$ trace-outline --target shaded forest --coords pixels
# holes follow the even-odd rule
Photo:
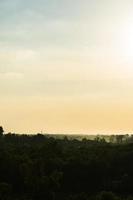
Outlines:
[[[128,136],[124,136],[115,142],[107,142],[104,138],[100,139],[97,136],[95,140],[81,139],[83,140],[72,139],[70,140],[66,137],[61,139],[47,136],[41,134],[33,135],[18,135],[9,133],[4,135],[2,129],[0,129],[0,200],[75,200],[133,200],[133,142],[132,137],[128,137],[128,139],[122,139]]]

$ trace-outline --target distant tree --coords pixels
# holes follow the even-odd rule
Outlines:
[[[125,143],[129,142],[129,138],[130,138],[129,134],[126,134],[124,137],[124,142],[127,142]]]
[[[68,142],[68,137],[66,136],[64,136],[63,140],[64,138],[64,141]]]
[[[2,136],[4,132],[4,130],[2,126],[0,126],[0,136]]]
[[[94,140],[97,142],[100,142],[100,136],[96,136]]]
[[[87,143],[88,140],[85,138],[83,138],[82,141],[83,143]]]
[[[101,144],[102,143],[106,143],[106,139],[104,137],[100,139]]]
[[[109,142],[111,143],[115,143],[116,141],[116,136],[115,135],[111,135],[109,138]]]
[[[120,144],[123,142],[124,136],[125,135],[116,135],[116,141],[119,145]]]

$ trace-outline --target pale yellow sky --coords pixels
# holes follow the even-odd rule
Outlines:
[[[5,130],[20,133],[34,133],[42,131],[52,133],[77,133],[92,134],[103,133],[129,133],[133,132],[133,125],[132,121],[133,117],[133,23],[133,2],[130,0],[82,0],[67,1],[63,0],[11,0],[0,0],[0,25],[1,29],[0,34],[0,109],[0,124],[4,126]]]

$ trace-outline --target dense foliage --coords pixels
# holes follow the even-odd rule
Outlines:
[[[33,136],[8,134],[0,137],[0,200],[75,200],[107,200],[132,199],[133,193],[133,144],[118,144],[108,143],[104,140],[96,140],[92,141],[84,139],[81,141],[75,140],[68,140],[68,138],[61,139],[49,138],[40,134]]]

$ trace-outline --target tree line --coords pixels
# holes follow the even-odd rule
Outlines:
[[[75,139],[70,141],[66,136],[62,139],[47,137],[41,134],[33,135],[25,135],[7,134],[3,135],[4,130],[1,131],[0,144],[0,199],[3,200],[58,200],[133,200],[133,143],[110,143],[103,140],[90,140],[84,139],[81,141]]]

